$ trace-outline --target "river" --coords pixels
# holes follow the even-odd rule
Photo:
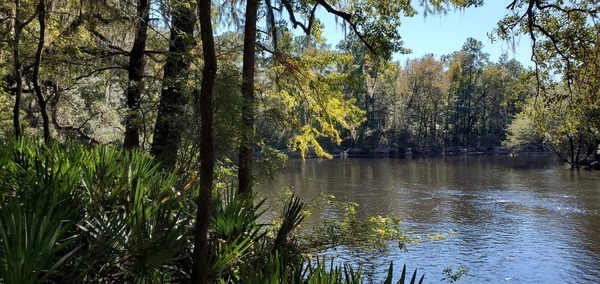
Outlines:
[[[572,171],[551,155],[527,155],[518,157],[496,156],[472,156],[406,159],[389,158],[373,159],[292,160],[284,172],[271,181],[258,180],[257,189],[267,197],[288,187],[308,201],[320,194],[334,194],[338,199],[358,203],[362,214],[396,216],[403,220],[402,227],[409,234],[426,236],[432,233],[447,234],[446,240],[436,241],[424,240],[420,245],[408,245],[409,253],[394,248],[389,255],[381,256],[369,261],[376,283],[382,278],[390,261],[394,261],[397,273],[405,262],[410,272],[417,267],[421,273],[425,273],[425,283],[449,283],[442,271],[449,266],[466,268],[469,274],[460,278],[460,283],[600,283],[600,172]],[[339,251],[329,253],[344,261],[356,261],[356,255],[346,255]]]

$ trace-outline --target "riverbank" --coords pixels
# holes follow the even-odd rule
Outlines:
[[[335,158],[354,158],[377,157],[393,157],[397,158],[412,157],[426,157],[449,156],[476,155],[516,155],[509,148],[500,146],[485,149],[472,147],[466,148],[462,147],[434,148],[423,148],[401,147],[393,145],[385,145],[387,146],[365,147],[336,148],[328,149],[328,152]],[[542,147],[536,147],[518,153],[550,153],[551,151]],[[304,158],[319,158],[314,150],[310,147]],[[292,158],[301,158],[300,152],[295,152],[287,151],[286,154]]]

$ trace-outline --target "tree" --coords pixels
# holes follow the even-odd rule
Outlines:
[[[125,97],[129,83],[128,75],[129,57],[135,35],[136,5],[129,5],[120,0],[100,1],[61,1],[55,0],[50,3],[48,13],[48,37],[45,55],[43,79],[53,129],[52,134],[54,139],[76,139],[86,143],[123,143],[123,136],[125,129],[121,128],[126,111]],[[139,118],[138,125],[141,130],[143,125]],[[146,133],[140,131],[140,136],[147,137]],[[138,105],[142,110],[142,100]]]
[[[485,94],[481,88],[481,75],[485,67],[488,63],[488,55],[482,52],[482,43],[476,39],[468,38],[460,51],[453,54],[450,70],[451,74],[451,90],[455,97],[455,105],[454,116],[452,120],[453,131],[452,144],[456,146],[468,147],[473,146],[474,131],[474,127],[480,115],[475,110],[478,104]]]
[[[513,151],[531,151],[543,145],[543,136],[539,134],[536,124],[534,113],[535,113],[535,101],[532,96],[528,101],[521,112],[517,113],[514,118],[508,125],[506,131],[506,138],[502,144]]]
[[[208,264],[209,249],[208,244],[208,230],[210,223],[211,200],[213,191],[214,161],[213,142],[213,108],[212,104],[214,83],[217,70],[217,61],[214,44],[213,31],[211,20],[211,0],[200,0],[198,3],[198,14],[200,22],[200,32],[203,49],[203,53],[204,65],[202,73],[202,77],[201,88],[198,101],[201,118],[200,157],[200,191],[196,201],[197,208],[196,217],[196,226],[194,236],[194,249],[193,256],[192,283],[206,283],[208,278],[208,273],[209,269]]]
[[[145,53],[151,2],[148,0],[139,0],[137,3],[136,25],[136,29],[134,43],[129,54],[129,63],[127,69],[128,73],[129,85],[126,91],[126,97],[128,113],[126,119],[124,145],[125,149],[130,149],[139,147],[140,103],[141,93],[143,89],[143,85],[142,81],[144,76],[145,60]]]
[[[541,102],[535,109],[535,117],[544,117],[540,120],[535,120],[539,132],[545,137],[548,144],[560,156],[574,167],[578,167],[583,162],[583,158],[592,154],[598,146],[598,130],[600,126],[597,117],[600,110],[597,105],[600,83],[597,73],[600,68],[600,53],[598,31],[600,27],[597,20],[600,7],[596,1],[574,1],[566,3],[562,1],[550,2],[536,0],[520,1],[514,0],[508,7],[513,12],[501,21],[497,33],[502,38],[508,38],[514,33],[523,33],[531,36],[533,54],[532,59],[536,63],[535,76],[538,85],[537,92]],[[526,8],[523,12],[517,8]]]
[[[184,0],[174,0],[172,3],[172,27],[170,33],[169,48],[165,65],[159,104],[152,145],[151,152],[165,169],[173,169],[176,165],[182,133],[185,126],[185,122],[183,116],[189,98],[186,94],[186,79],[187,71],[190,66],[190,53],[192,49],[196,44],[193,36],[194,28],[196,21],[194,10],[195,5],[192,5]]]
[[[38,42],[33,65],[32,79],[33,83],[34,92],[36,96],[42,118],[43,132],[43,137],[45,142],[48,143],[50,138],[50,127],[49,118],[47,110],[47,101],[42,92],[39,75],[40,69],[42,62],[42,56],[44,49],[46,33],[46,2],[43,0],[39,0],[36,10],[37,12],[39,28],[39,33]]]
[[[13,125],[15,133],[15,137],[19,138],[22,134],[20,115],[20,107],[23,94],[23,64],[20,53],[20,47],[22,34],[25,27],[35,19],[35,13],[29,16],[23,16],[24,11],[22,3],[20,0],[16,0],[14,4],[14,22],[12,26],[13,30],[13,57],[14,79],[16,83],[16,87],[14,91],[15,99],[13,110]]]
[[[0,9],[19,16],[9,18],[18,25],[3,25],[0,34],[17,27],[16,33],[5,33],[15,35],[19,40],[4,41],[12,52],[9,57],[13,63],[3,77],[3,86],[6,91],[15,95],[15,103],[13,107],[13,126],[16,134],[26,133],[37,135],[36,127],[42,129],[40,136],[47,140],[52,136],[54,138],[69,137],[73,134],[82,139],[98,142],[93,136],[88,134],[92,126],[100,125],[110,115],[96,102],[103,99],[96,95],[88,97],[90,89],[108,81],[113,85],[118,85],[118,81],[114,77],[104,81],[101,74],[125,69],[121,63],[128,54],[121,46],[129,43],[127,29],[121,29],[117,32],[116,26],[128,26],[126,16],[130,9],[120,1],[76,1],[60,0],[24,1],[20,0],[14,3],[3,3]],[[103,129],[113,128],[113,123],[104,123]],[[110,109],[116,113],[121,108],[112,106]],[[114,102],[105,99],[104,105]],[[120,122],[117,118],[114,125]]]
[[[426,55],[425,57],[408,62],[403,72],[402,83],[403,88],[402,92],[406,98],[406,107],[409,112],[408,116],[408,120],[412,138],[411,142],[417,147],[424,148],[440,148],[443,144],[443,130],[442,126],[447,118],[442,115],[448,107],[445,97],[448,92],[448,84],[447,76],[444,71],[444,62],[436,60],[433,55]]]
[[[261,98],[259,128],[267,138],[273,138],[275,133],[272,129],[280,129],[284,142],[290,149],[300,151],[301,155],[305,156],[310,148],[314,149],[315,154],[322,158],[330,156],[323,148],[320,142],[326,139],[337,143],[341,142],[341,129],[356,131],[362,120],[363,113],[354,103],[354,99],[348,99],[343,92],[348,82],[349,74],[342,73],[338,68],[341,63],[348,60],[347,56],[331,50],[324,43],[323,39],[313,38],[311,47],[303,48],[301,43],[307,42],[305,37],[292,37],[290,33],[283,33],[280,38],[279,46],[280,52],[275,54],[273,59],[267,61],[268,70],[262,70],[266,73],[261,78]]]
[[[255,98],[254,93],[255,60],[256,46],[257,20],[258,6],[259,0],[247,0],[246,3],[244,38],[241,91],[243,99],[241,112],[242,120],[242,132],[241,143],[239,153],[238,180],[238,190],[240,194],[248,194],[251,190],[252,168],[254,150],[254,139],[255,110],[254,102]]]
[[[481,78],[481,102],[477,111],[482,115],[476,128],[478,140],[477,142],[480,147],[487,148],[499,145],[501,141],[505,139],[505,130],[512,118],[520,109],[526,98],[530,97],[532,92],[520,77],[524,74],[524,70],[521,64],[514,60],[506,61],[505,56],[502,56],[498,63],[488,65],[483,71]]]

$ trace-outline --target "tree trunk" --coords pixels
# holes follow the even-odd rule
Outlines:
[[[189,56],[191,49],[196,45],[193,35],[196,18],[194,11],[194,5],[187,5],[176,2],[173,8],[173,24],[170,36],[170,43],[168,56],[166,64],[165,64],[161,95],[155,127],[151,152],[161,164],[164,169],[173,169],[175,166],[184,124],[183,118],[184,108],[187,103],[188,99],[184,91],[185,80],[182,79],[186,73],[185,72],[189,67],[190,56]]]
[[[211,19],[211,0],[201,0],[198,2],[199,8],[200,30],[203,49],[204,68],[202,72],[202,78],[200,94],[199,98],[196,98],[201,117],[200,158],[200,191],[196,201],[197,208],[196,217],[196,224],[194,236],[193,266],[192,269],[192,283],[201,284],[207,283],[209,270],[208,263],[208,231],[210,219],[210,210],[213,184],[214,164],[213,137],[212,125],[213,123],[213,111],[212,102],[214,82],[216,76],[217,64]]]
[[[142,82],[145,68],[144,51],[146,47],[147,29],[149,20],[150,0],[138,0],[136,19],[136,32],[133,46],[130,53],[128,68],[127,67],[129,83],[126,93],[127,109],[128,110],[125,128],[124,148],[131,149],[139,147],[140,141],[139,137],[140,127],[140,101],[143,84]]]
[[[245,25],[242,76],[241,92],[243,97],[242,110],[242,137],[239,154],[238,185],[238,193],[243,194],[251,192],[254,139],[254,86],[256,41],[257,21],[258,0],[247,0]]]
[[[19,11],[20,5],[20,0],[15,0],[14,32],[13,55],[13,61],[15,72],[16,87],[15,94],[15,101],[13,109],[13,124],[15,136],[18,140],[22,135],[20,120],[20,107],[23,89],[22,72],[22,66],[20,60],[20,54],[19,49],[21,33],[22,33],[24,25],[19,19],[20,15]]]
[[[42,92],[41,87],[39,83],[39,73],[45,41],[45,18],[46,14],[45,11],[46,6],[44,0],[40,0],[38,3],[37,8],[39,27],[39,35],[38,44],[36,52],[34,61],[32,78],[34,90],[35,95],[40,108],[40,112],[42,117],[43,133],[43,138],[45,143],[48,143],[50,138],[49,123],[49,118],[47,110],[47,102]]]
[[[575,147],[574,143],[573,138],[572,136],[568,135],[569,147],[569,163],[571,166],[571,168],[577,168],[577,165],[575,159]]]

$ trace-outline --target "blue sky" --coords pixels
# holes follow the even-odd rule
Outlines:
[[[417,58],[429,53],[433,53],[438,56],[451,53],[461,49],[467,38],[472,37],[482,42],[484,46],[484,52],[490,54],[490,60],[497,61],[502,53],[507,53],[509,58],[515,58],[526,66],[532,66],[530,40],[526,35],[515,38],[516,47],[513,49],[508,43],[499,41],[492,43],[488,36],[502,17],[509,12],[506,7],[510,1],[506,0],[487,0],[482,7],[454,11],[450,11],[445,15],[428,15],[425,19],[422,13],[410,18],[404,18],[400,30],[405,47],[412,49],[412,54],[406,55],[395,55],[394,59],[403,61],[407,58]],[[333,46],[343,37],[342,28],[336,28],[332,15],[323,15],[322,19],[327,27],[324,35]]]

